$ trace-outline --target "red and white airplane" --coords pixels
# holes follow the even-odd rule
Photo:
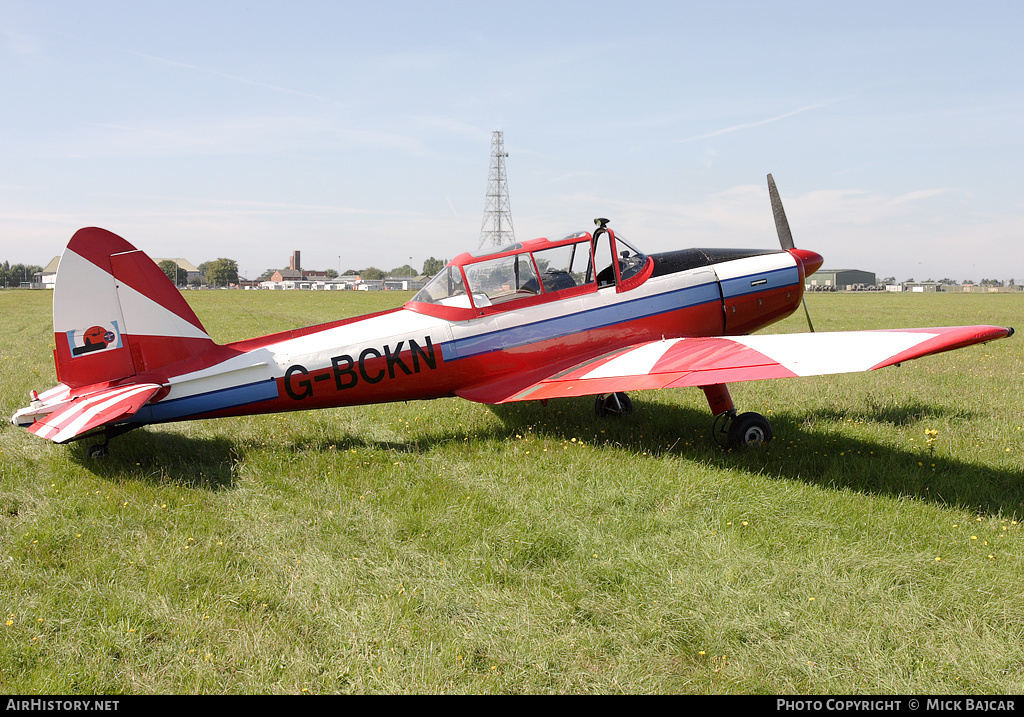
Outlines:
[[[98,435],[104,440],[90,448],[90,456],[106,455],[109,438],[144,425],[187,420],[456,396],[486,404],[594,395],[598,413],[628,412],[632,405],[624,391],[689,386],[702,388],[715,417],[715,439],[736,449],[772,439],[770,423],[756,412],[737,414],[726,385],[731,382],[873,370],[915,358],[1013,335],[1013,328],[977,326],[824,333],[752,335],[757,330],[790,315],[801,305],[806,279],[823,264],[820,254],[795,247],[771,174],[767,180],[782,250],[693,249],[646,255],[616,234],[605,219],[594,220],[598,228],[556,240],[540,238],[483,253],[458,255],[402,308],[227,344],[215,343],[179,292],[150,258],[120,237],[97,227],[75,233],[61,257],[53,302],[57,387],[31,396],[31,404],[15,413],[11,422],[58,444]]]

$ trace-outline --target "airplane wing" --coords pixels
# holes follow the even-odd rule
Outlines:
[[[102,426],[118,422],[134,414],[163,388],[159,383],[140,383],[113,387],[76,389],[73,394],[69,391],[47,403],[39,402],[15,414],[12,420],[20,425],[26,425],[26,431],[57,443],[65,443]]]
[[[536,382],[504,397],[490,396],[493,403],[603,394],[632,390],[700,386],[755,380],[843,373],[874,370],[924,356],[1010,336],[1014,329],[991,326],[968,326],[891,330],[684,338],[647,342],[620,349],[582,363]]]

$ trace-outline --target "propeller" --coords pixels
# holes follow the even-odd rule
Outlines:
[[[791,230],[774,180],[770,172],[767,177],[771,205],[781,248],[787,252],[795,248]],[[805,297],[801,297],[810,331],[814,332]]]

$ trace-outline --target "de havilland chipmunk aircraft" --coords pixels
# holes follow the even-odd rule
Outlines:
[[[689,249],[646,255],[616,233],[605,219],[595,220],[596,229],[553,240],[542,238],[455,258],[401,308],[226,344],[215,343],[183,297],[151,259],[119,236],[98,228],[83,228],[73,236],[60,260],[52,304],[58,386],[31,396],[31,404],[15,413],[11,422],[58,444],[94,436],[103,439],[87,451],[93,457],[106,455],[108,439],[146,424],[455,396],[486,404],[594,395],[599,414],[627,412],[632,404],[625,391],[675,387],[702,388],[714,417],[715,440],[734,449],[770,441],[772,428],[761,414],[736,412],[726,384],[733,382],[873,370],[924,356],[1013,335],[1013,328],[975,326],[866,331],[758,335],[753,332],[794,313],[802,302],[805,282],[823,263],[819,253],[796,248],[772,176],[767,177],[781,249]]]

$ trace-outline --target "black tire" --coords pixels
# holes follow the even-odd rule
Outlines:
[[[602,417],[623,415],[632,412],[632,402],[629,396],[625,393],[621,392],[607,395],[600,395],[596,397],[595,406],[595,411],[598,416]]]
[[[771,425],[765,417],[755,412],[749,412],[738,415],[732,422],[729,428],[728,435],[729,448],[740,449],[750,448],[765,444],[772,440],[773,436]]]

